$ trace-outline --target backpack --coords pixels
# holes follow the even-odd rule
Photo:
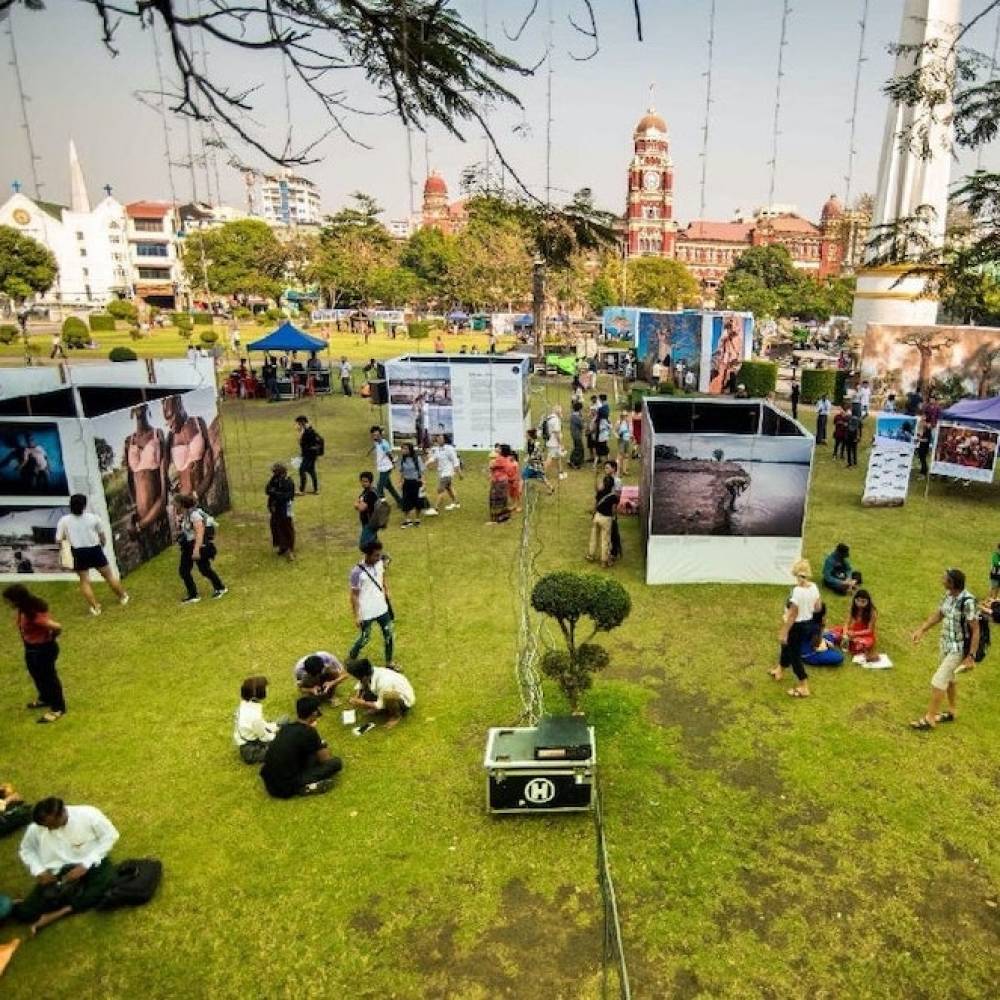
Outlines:
[[[20,829],[32,821],[32,807],[24,802],[8,806],[0,815],[0,837],[7,835]]]
[[[209,513],[200,507],[195,509],[202,515],[204,522],[204,541],[214,541],[218,530],[218,521]]]
[[[325,441],[322,435],[315,431],[314,451],[318,457],[325,455]]]
[[[383,529],[388,525],[391,508],[389,502],[382,497],[377,500],[366,526],[373,531],[378,531]]]
[[[98,910],[108,910],[126,906],[136,906],[146,904],[152,899],[161,880],[163,869],[162,863],[158,859],[147,858],[126,860],[116,866],[114,880],[97,905]]]
[[[979,634],[977,648],[971,652],[971,627],[964,617],[962,618],[963,642],[963,652],[964,656],[972,655],[974,662],[979,663],[983,661],[988,653],[991,642],[990,627],[989,623],[990,619],[986,613],[978,610],[977,617],[979,625]]]

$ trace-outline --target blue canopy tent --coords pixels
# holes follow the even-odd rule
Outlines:
[[[262,351],[297,351],[316,352],[329,349],[327,341],[309,335],[300,330],[291,323],[286,321],[274,331],[266,336],[247,345],[247,350]]]
[[[447,320],[454,322],[460,322],[469,320],[469,315],[463,311],[459,310],[455,310],[447,314]]]
[[[954,404],[942,413],[942,418],[951,421],[975,423],[991,427],[1000,428],[1000,396],[983,399],[963,399]]]
[[[514,329],[532,327],[534,324],[534,317],[530,314],[525,314],[516,317],[513,322]]]

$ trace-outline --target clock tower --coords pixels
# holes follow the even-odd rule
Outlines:
[[[651,106],[634,129],[634,154],[629,168],[626,217],[629,256],[656,256],[673,258],[677,226],[673,218],[672,205],[673,172],[669,152],[666,122]]]

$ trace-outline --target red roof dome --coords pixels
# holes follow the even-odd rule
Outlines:
[[[448,189],[446,183],[442,177],[434,171],[426,179],[424,187],[424,195],[435,194],[448,196]]]
[[[656,130],[666,134],[667,126],[665,120],[651,107],[646,114],[639,121],[635,129],[635,134],[641,133],[652,130]]]
[[[836,195],[832,194],[822,208],[821,217],[822,221],[828,221],[836,218],[840,218],[843,214],[843,206]]]

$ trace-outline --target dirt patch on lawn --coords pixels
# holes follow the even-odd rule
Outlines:
[[[509,998],[544,997],[548,1000],[572,1000],[590,994],[585,985],[599,975],[602,939],[596,890],[581,892],[571,886],[564,886],[551,903],[517,878],[504,887],[499,922],[480,936],[470,947],[457,942],[458,923],[455,919],[409,937],[407,952],[414,956],[415,968],[426,979],[424,997],[431,1000],[460,997]]]

